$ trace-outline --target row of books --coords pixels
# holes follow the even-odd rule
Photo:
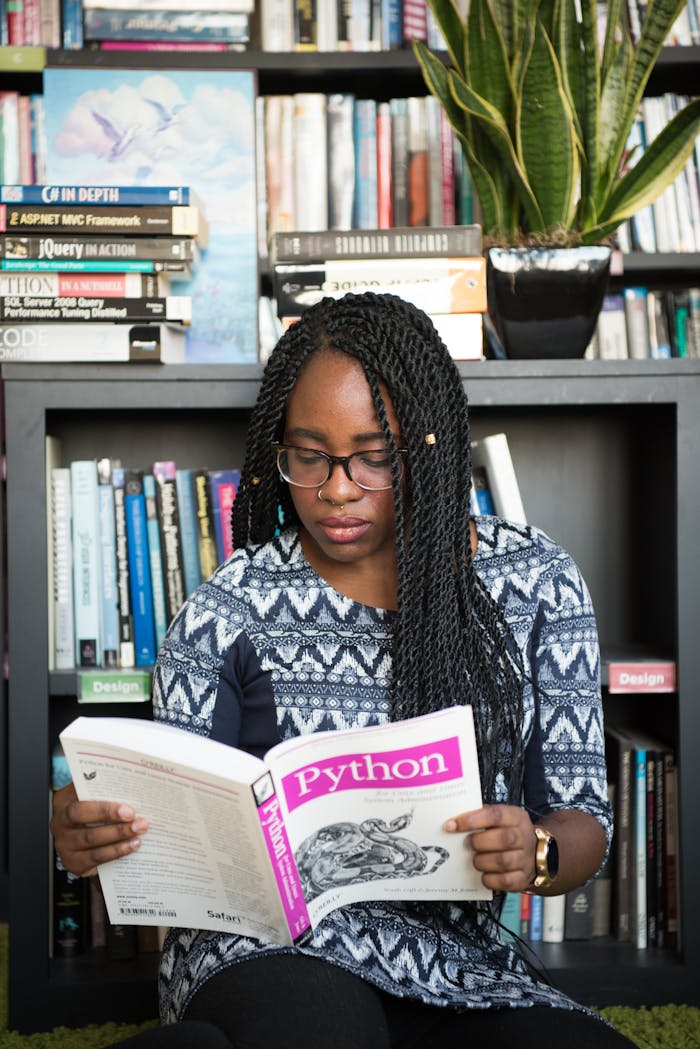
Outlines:
[[[138,5],[132,0],[13,0],[2,13],[0,41],[5,44],[71,48],[81,48],[89,41],[184,45],[201,42],[208,49],[251,45],[262,50],[289,52],[300,51],[387,50],[406,46],[413,39],[426,40],[432,48],[441,48],[441,38],[425,0],[385,0],[380,4],[366,2],[347,6],[324,0],[308,6],[300,0],[261,0],[255,18],[251,0],[187,0],[186,4],[167,0],[145,0]],[[700,43],[697,0],[687,0],[668,40],[669,45],[691,45]],[[628,20],[633,40],[638,39],[645,6],[636,0],[627,0]],[[599,13],[603,20],[607,4],[599,3]]]
[[[527,893],[506,893],[500,922],[513,937],[533,943],[554,943],[585,940],[611,935],[612,894],[611,865],[607,863],[598,876],[590,883],[566,894],[544,897]]]
[[[655,947],[677,950],[681,944],[679,895],[680,889],[677,873],[677,859],[680,849],[677,810],[678,778],[674,749],[666,743],[630,728],[606,727],[606,741],[609,779],[613,787],[616,832],[612,852],[612,898],[611,933],[617,940],[634,943],[638,948]]]
[[[645,252],[700,252],[700,138],[695,146],[684,167],[672,184],[663,191],[652,204],[642,208],[629,220],[621,226],[617,236],[622,251],[638,250]],[[689,99],[675,94],[668,93],[663,95],[644,98],[627,142],[628,167],[633,167],[643,154],[647,144],[657,136]]]
[[[700,358],[700,287],[677,290],[655,290],[642,287],[628,287],[619,292],[606,294],[593,338],[585,355],[591,359],[643,359]]]
[[[152,665],[167,627],[187,597],[231,552],[230,517],[240,475],[235,469],[218,470],[178,468],[173,460],[156,461],[151,470],[127,469],[108,458],[75,460],[68,466],[59,465],[60,445],[50,437],[47,442],[48,565],[54,593],[49,608],[49,664],[52,668],[95,667],[114,668]]]
[[[17,185],[0,186],[0,360],[62,360],[66,346],[71,360],[154,360],[178,364],[185,361],[187,328],[192,322],[192,297],[188,282],[199,265],[200,247],[207,244],[208,224],[199,204],[168,202],[191,199],[187,187],[124,187]]]

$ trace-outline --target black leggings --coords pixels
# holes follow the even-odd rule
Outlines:
[[[301,954],[258,957],[238,963],[209,980],[197,993],[187,1011],[187,1021],[209,1021],[227,1036],[233,1049],[324,1049],[424,1049],[428,1046],[438,1046],[442,1049],[511,1049],[515,1045],[562,1045],[572,1049],[629,1049],[631,1042],[598,1019],[580,1012],[544,1007],[474,1010],[462,1013],[388,995],[339,967]],[[193,1041],[191,1046],[203,1047],[206,1043]]]

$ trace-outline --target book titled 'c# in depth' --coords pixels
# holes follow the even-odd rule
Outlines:
[[[150,823],[137,852],[102,865],[98,872],[111,923],[169,925],[233,932],[284,945],[303,941],[328,912],[364,900],[470,900],[491,898],[463,845],[463,836],[443,831],[444,820],[482,805],[472,708],[465,705],[382,726],[314,733],[287,740],[273,747],[262,760],[224,744],[168,725],[134,718],[76,718],[60,736],[79,799],[127,802]]]

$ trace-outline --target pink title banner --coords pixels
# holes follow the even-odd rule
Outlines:
[[[373,790],[421,787],[459,779],[462,775],[462,762],[458,737],[450,737],[445,739],[407,748],[386,751],[339,755],[302,766],[283,778],[282,785],[287,806],[290,811],[307,802],[332,793],[349,790]]]

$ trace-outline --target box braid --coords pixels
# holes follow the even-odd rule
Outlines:
[[[522,694],[524,674],[516,644],[497,605],[483,587],[474,570],[469,532],[471,468],[470,435],[466,395],[457,369],[427,315],[396,296],[367,293],[320,301],[283,335],[268,361],[248,432],[245,461],[232,515],[234,547],[270,540],[279,526],[297,523],[288,488],[278,475],[269,443],[282,438],[286,400],[306,360],[315,352],[341,351],[357,359],[363,366],[380,424],[392,455],[398,567],[398,609],[393,632],[392,719],[411,717],[454,704],[474,705],[484,799],[493,798],[496,776],[503,773],[511,803],[519,804],[522,781]],[[387,388],[404,437],[407,485],[399,485],[399,459],[388,423],[380,383]]]

